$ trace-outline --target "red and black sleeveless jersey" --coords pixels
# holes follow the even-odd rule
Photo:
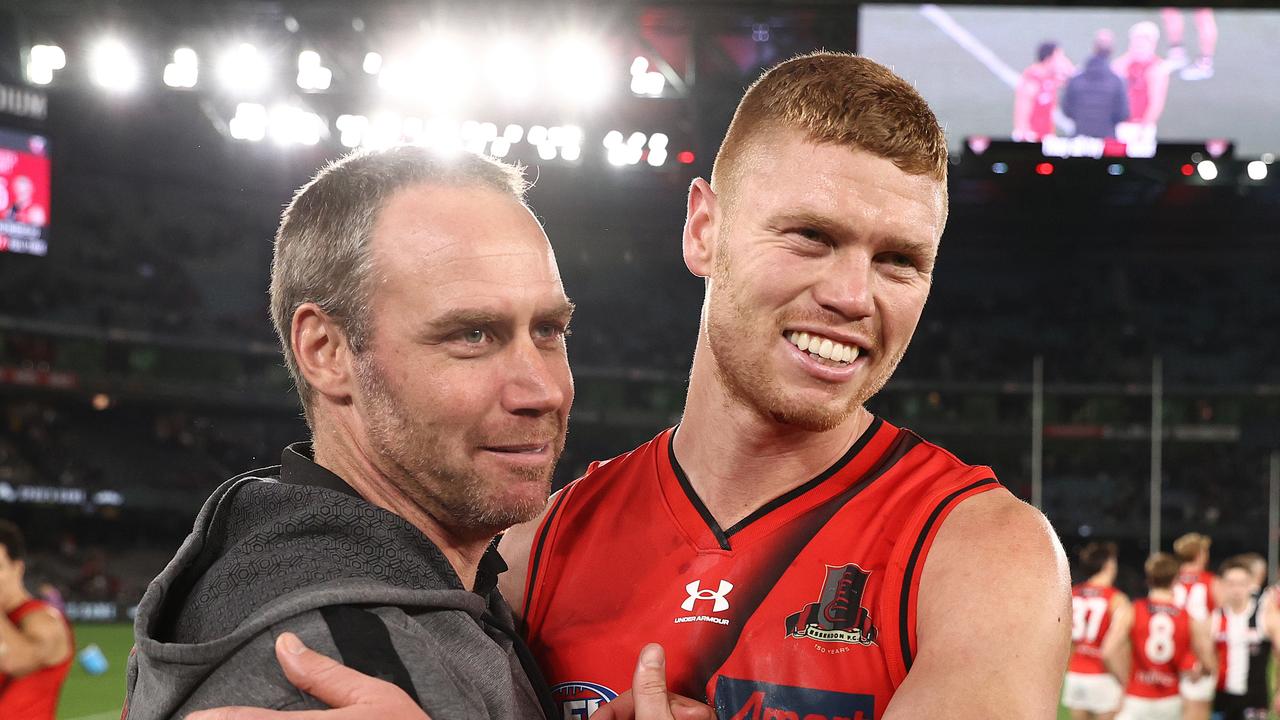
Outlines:
[[[915,612],[920,575],[930,546],[948,513],[969,496],[1000,488],[990,468],[965,465],[950,454],[877,418],[845,456],[821,475],[768,503],[729,529],[720,529],[694,492],[671,450],[671,429],[630,453],[593,467],[557,497],[534,538],[525,604],[528,639],[566,718],[583,717],[630,686],[638,651],[649,641],[666,647],[668,683],[673,691],[711,703],[721,719],[779,717],[872,719],[879,717],[911,667],[916,648]]]
[[[1133,625],[1130,634],[1132,649],[1132,668],[1126,691],[1129,695],[1146,698],[1164,698],[1178,695],[1180,670],[1187,655],[1191,655],[1189,617],[1185,610],[1173,604],[1145,598],[1134,604]]]
[[[1071,672],[1085,674],[1099,674],[1107,672],[1101,654],[1101,646],[1112,621],[1112,599],[1118,591],[1113,587],[1081,583],[1072,588],[1073,625],[1072,630],[1072,652],[1067,669]]]
[[[9,621],[19,627],[24,617],[39,611],[55,613],[66,626],[70,646],[67,656],[55,665],[41,668],[22,677],[11,677],[0,672],[0,718],[23,718],[29,720],[53,720],[61,688],[70,670],[74,656],[74,640],[71,628],[64,615],[50,604],[40,600],[30,599],[7,614]]]

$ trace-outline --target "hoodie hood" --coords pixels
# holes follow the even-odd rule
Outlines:
[[[129,672],[128,688],[147,687],[147,715],[165,716],[229,656],[272,625],[299,614],[327,606],[348,604],[397,606],[415,613],[434,610],[464,611],[478,621],[489,606],[485,597],[465,589],[443,554],[419,530],[401,518],[366,501],[353,492],[290,479],[292,447],[285,451],[284,479],[279,466],[244,474],[221,485],[201,508],[192,531],[172,561],[150,585],[139,606],[135,624],[135,655]],[[328,472],[303,457],[298,458],[322,473]]]

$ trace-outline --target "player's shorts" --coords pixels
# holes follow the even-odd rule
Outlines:
[[[1185,677],[1180,680],[1179,691],[1181,697],[1186,700],[1208,702],[1213,700],[1217,682],[1217,677],[1213,675],[1208,675],[1198,680],[1192,681]]]
[[[1068,672],[1065,679],[1062,700],[1064,707],[1099,714],[1115,712],[1119,707],[1123,698],[1123,687],[1110,673],[1093,673],[1089,674]]]
[[[1182,706],[1182,699],[1177,696],[1155,699],[1127,695],[1124,699],[1123,705],[1115,720],[1181,720]]]

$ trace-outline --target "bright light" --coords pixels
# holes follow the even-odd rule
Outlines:
[[[651,166],[658,167],[664,164],[667,158],[667,153],[665,149],[651,149],[647,157],[647,161]]]
[[[1255,160],[1247,163],[1246,170],[1249,178],[1255,181],[1260,181],[1266,179],[1268,172],[1268,168],[1266,163],[1261,160]]]
[[[119,40],[109,39],[99,42],[92,50],[90,56],[90,72],[93,82],[101,87],[113,91],[128,91],[137,86],[141,74],[137,61]]]
[[[996,174],[1006,174],[1009,169],[1007,163],[1001,162],[997,162],[992,165],[992,172]]]
[[[198,59],[195,51],[190,48],[183,47],[175,50],[173,54],[173,62],[166,65],[163,75],[163,79],[166,85],[176,88],[191,88],[196,85],[198,78]]]
[[[620,131],[616,130],[610,130],[605,136],[603,140],[603,145],[606,149],[622,145],[623,143],[623,137]]]
[[[644,96],[657,97],[661,95],[666,83],[665,77],[661,72],[649,71],[649,61],[643,57],[636,57],[633,61],[630,70],[632,77],[630,87],[633,94]]]
[[[296,82],[300,89],[311,91],[320,91],[327,90],[330,86],[332,78],[332,71],[328,68],[323,66],[320,55],[313,51],[308,50],[300,53],[298,60],[298,71]]]
[[[217,66],[217,75],[224,88],[233,92],[251,94],[263,90],[270,76],[269,68],[254,46],[247,43],[243,43],[224,54]]]
[[[569,145],[561,149],[561,156],[565,161],[572,162],[578,161],[581,155],[581,145]]]
[[[562,102],[579,107],[591,107],[599,104],[609,92],[611,85],[610,79],[612,71],[610,59],[604,48],[595,40],[581,36],[563,36],[553,43],[548,66],[548,75],[554,95]]]
[[[1264,153],[1261,157],[1262,162],[1266,164],[1270,164],[1274,163],[1275,159],[1275,155],[1272,153]]]
[[[1040,175],[1045,176],[1052,175],[1055,169],[1052,163],[1046,162],[1040,162],[1035,167],[1035,172]]]
[[[522,126],[515,124],[508,124],[502,133],[502,138],[506,143],[513,144],[518,143],[523,137],[524,131]]]
[[[1206,181],[1212,181],[1216,179],[1218,175],[1218,169],[1215,163],[1211,160],[1201,160],[1196,167],[1197,171],[1202,179]]]
[[[1114,176],[1120,176],[1124,174],[1125,169],[1123,165],[1118,163],[1114,163],[1107,166],[1109,167],[1107,169],[1109,175]]]
[[[336,120],[335,124],[340,134],[339,138],[342,145],[348,148],[356,148],[362,144],[369,124],[368,118],[360,115],[340,115]]]
[[[465,48],[457,39],[445,34],[438,34],[424,42],[409,59],[387,61],[378,74],[378,84],[385,91],[398,98],[428,103],[437,111],[456,111],[474,84],[471,65],[467,62],[468,54]]]
[[[551,160],[555,158],[557,154],[557,147],[549,143],[544,143],[537,146],[538,154],[542,160]]]
[[[531,98],[537,88],[537,76],[532,54],[524,43],[516,38],[503,38],[491,47],[485,60],[485,73],[488,81],[503,102],[522,103]]]
[[[295,144],[314,145],[318,143],[326,128],[324,121],[317,115],[297,107],[279,104],[270,111],[268,133],[273,141],[281,145]]]
[[[378,52],[367,52],[363,60],[362,68],[365,73],[369,75],[377,75],[383,66],[383,58]]]
[[[392,111],[384,111],[375,114],[370,118],[369,129],[363,144],[367,147],[384,148],[400,142],[402,138],[402,120],[400,115]]]
[[[649,139],[649,148],[657,150],[665,150],[668,144],[669,140],[667,135],[663,133],[654,133]]]
[[[695,153],[688,150],[678,152],[677,157],[678,161],[683,164],[692,164],[696,158]]]
[[[529,143],[535,145],[539,145],[545,143],[548,137],[548,130],[543,126],[539,125],[535,125],[530,127],[527,138]]]
[[[235,116],[230,119],[229,126],[230,134],[234,139],[253,141],[261,141],[266,136],[267,120],[267,114],[265,106],[255,103],[239,103],[237,107]]]
[[[65,68],[66,62],[65,53],[58,45],[34,45],[29,51],[26,69],[27,78],[31,83],[39,85],[46,85],[52,82],[54,72]]]
[[[491,145],[489,154],[494,157],[499,159],[504,158],[508,155],[511,149],[511,143],[502,138],[498,138],[493,141]]]

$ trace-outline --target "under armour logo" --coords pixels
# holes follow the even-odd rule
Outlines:
[[[710,600],[714,601],[712,612],[722,612],[730,608],[726,596],[734,587],[731,583],[725,580],[720,581],[718,591],[700,589],[700,581],[696,580],[685,585],[688,597],[681,605],[682,609],[688,612],[692,612],[696,601],[701,600]]]

